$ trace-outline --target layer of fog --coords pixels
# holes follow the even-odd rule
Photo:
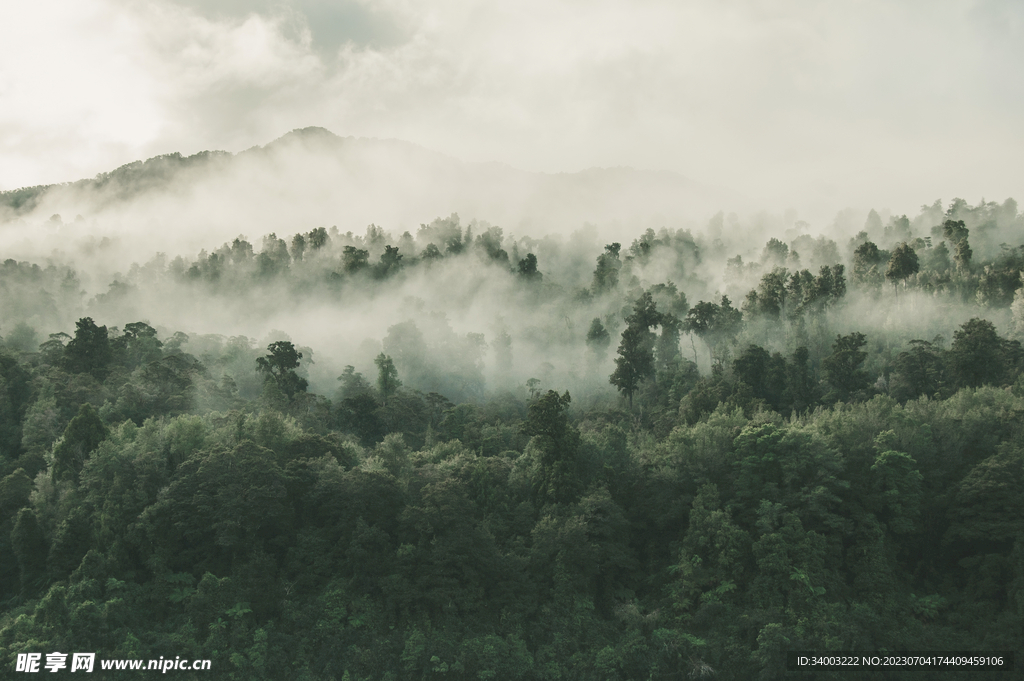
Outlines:
[[[471,398],[538,379],[542,386],[608,395],[613,356],[632,301],[644,288],[672,283],[691,305],[728,296],[736,308],[770,268],[781,265],[792,271],[844,264],[849,277],[854,246],[868,238],[889,249],[901,240],[928,239],[937,246],[946,212],[941,202],[923,207],[898,229],[889,210],[846,209],[829,222],[811,225],[792,210],[781,214],[731,210],[737,199],[704,190],[676,175],[615,169],[556,176],[521,172],[504,166],[467,164],[401,142],[345,139],[312,128],[238,155],[210,154],[190,159],[170,157],[130,166],[93,180],[50,188],[19,208],[7,199],[0,237],[4,258],[37,264],[46,272],[22,289],[8,287],[0,311],[0,336],[24,322],[42,339],[52,332],[73,333],[75,319],[87,315],[109,328],[146,320],[165,338],[180,330],[193,338],[184,351],[215,353],[226,343],[258,354],[273,340],[289,339],[302,349],[313,390],[331,396],[346,364],[372,377],[377,353],[401,354],[403,343],[422,346],[419,358],[395,358],[400,371],[427,362],[434,376],[472,374],[460,397]],[[959,324],[981,313],[1007,330],[1008,312],[915,291],[880,290],[864,292],[851,285],[843,304],[821,315],[800,342],[811,346],[813,360],[826,355],[836,334],[860,331],[896,347],[914,338],[950,337]],[[975,259],[996,257],[1003,242],[1017,244],[1021,225],[1014,202],[984,205],[971,225]],[[622,243],[623,270],[617,286],[600,294],[590,290],[597,258],[612,241]],[[788,354],[797,341],[791,329],[751,321],[736,343],[754,342]],[[292,237],[328,225],[329,245],[295,258]],[[611,335],[611,345],[602,357],[588,350],[584,341],[592,319],[601,319]],[[397,246],[406,267],[383,278],[370,275],[387,245]],[[683,338],[682,352],[706,374],[711,369],[708,350],[699,339]],[[360,273],[345,270],[344,246],[367,250],[367,268]],[[217,250],[228,274],[212,283],[198,272]],[[517,275],[518,263],[530,253],[536,255],[541,279]],[[274,252],[274,273],[257,277],[255,264],[262,251]],[[453,384],[433,381],[420,370],[409,387],[440,390]],[[773,262],[764,247],[772,237],[786,244],[786,259]],[[484,233],[508,258],[491,258],[478,240]],[[512,360],[500,360],[497,339],[508,334]],[[446,257],[417,262],[431,243]],[[242,383],[258,386],[250,365]],[[642,255],[638,245],[645,241],[655,246]]]
[[[320,128],[295,131],[266,146],[231,155],[223,152],[186,158],[166,157],[124,167],[93,183],[80,182],[50,189],[26,215],[0,205],[0,243],[17,258],[46,256],[53,240],[39,236],[55,236],[63,244],[108,238],[117,242],[119,260],[143,261],[155,252],[186,256],[242,234],[255,239],[268,233],[288,234],[318,226],[337,226],[341,232],[361,232],[372,222],[399,236],[404,231],[415,232],[420,223],[456,212],[465,217],[484,219],[518,235],[568,234],[586,224],[596,225],[609,240],[650,227],[693,227],[721,208],[743,208],[742,200],[724,190],[705,187],[674,173],[617,168],[595,168],[567,174],[532,173],[497,164],[468,163],[400,141],[342,138]]]
[[[218,247],[224,259],[233,251],[248,254],[214,283],[184,276],[191,267],[202,265],[206,255],[175,259],[159,255],[106,276],[119,250],[108,242],[75,259],[73,287],[64,286],[70,268],[56,255],[41,263],[52,290],[43,292],[58,304],[25,307],[6,300],[0,312],[0,336],[22,322],[34,328],[39,342],[55,331],[73,333],[75,319],[88,314],[99,324],[115,327],[142,320],[154,326],[165,341],[178,330],[191,337],[181,348],[200,357],[220,357],[234,348],[245,356],[231,367],[239,387],[251,397],[260,390],[252,359],[275,340],[292,340],[304,353],[303,365],[314,392],[332,396],[346,364],[373,380],[375,355],[383,351],[392,355],[408,388],[446,392],[455,399],[473,399],[504,390],[521,390],[529,379],[538,379],[540,388],[566,389],[589,398],[614,393],[608,379],[625,316],[636,293],[659,283],[674,283],[691,306],[700,300],[718,301],[726,294],[738,308],[744,296],[775,263],[764,257],[767,234],[780,234],[792,244],[786,265],[814,270],[837,259],[849,267],[853,235],[841,238],[844,227],[877,227],[881,218],[846,215],[827,227],[839,240],[815,233],[808,224],[762,213],[746,218],[716,215],[698,232],[662,230],[638,235],[622,245],[624,262],[618,286],[601,296],[581,295],[592,284],[595,262],[606,246],[595,228],[579,229],[568,237],[518,238],[502,233],[500,245],[510,255],[510,262],[490,259],[477,244],[430,262],[413,259],[445,234],[469,237],[500,233],[485,222],[460,223],[456,216],[433,221],[405,239],[373,227],[361,236],[330,230],[328,244],[319,253],[308,249],[303,260],[285,258],[283,269],[266,279],[256,276],[260,240],[252,252],[242,240]],[[1009,316],[1006,309],[986,309],[950,296],[886,287],[865,291],[851,285],[843,303],[813,319],[799,339],[789,324],[749,320],[733,352],[752,342],[788,354],[799,344],[809,345],[815,361],[828,354],[837,334],[864,332],[880,359],[900,350],[912,339],[951,338],[958,325],[975,316],[988,317],[1006,334]],[[385,244],[401,244],[409,266],[384,279],[373,278],[369,267],[357,273],[344,274],[343,245],[367,249],[369,266],[378,261]],[[603,356],[595,355],[584,342],[593,318],[601,318],[611,334],[611,345]],[[711,371],[709,349],[700,339],[683,336],[680,355],[694,360],[704,375]],[[542,278],[530,280],[512,270],[527,253],[535,253]],[[511,362],[503,366],[497,341],[505,333],[511,341]],[[641,259],[635,244],[652,237],[659,245]],[[935,217],[924,211],[910,228],[927,231]],[[263,251],[280,253],[280,239],[262,239]],[[746,263],[741,269],[725,262],[739,255]],[[884,248],[886,233],[872,235]]]

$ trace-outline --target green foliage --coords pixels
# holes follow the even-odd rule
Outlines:
[[[721,605],[735,599],[738,585],[744,581],[744,572],[749,561],[750,537],[733,522],[730,511],[721,509],[718,490],[713,483],[703,485],[694,499],[689,518],[689,524],[677,564],[669,568],[675,579],[672,587],[674,606],[685,618],[702,608],[707,610],[710,605]]]
[[[156,338],[156,330],[143,322],[134,322],[126,325],[122,335],[112,340],[110,344],[112,352],[115,356],[119,356],[127,369],[132,370],[140,365],[159,360],[162,356],[161,350],[163,343]]]
[[[977,387],[983,385],[999,385],[1007,367],[1004,360],[1003,344],[996,332],[993,324],[986,320],[974,318],[964,324],[954,333],[953,340],[949,353],[949,366],[951,376],[958,387]]]
[[[825,377],[832,389],[824,399],[826,403],[836,400],[844,401],[849,399],[855,392],[866,390],[871,380],[862,366],[868,354],[860,349],[868,342],[862,333],[853,333],[846,336],[838,336],[832,348],[832,353],[821,362]]]
[[[783,399],[794,412],[802,412],[817,402],[818,392],[818,387],[809,365],[809,352],[806,347],[801,346],[796,349],[786,365],[786,391]]]
[[[42,583],[45,572],[47,552],[47,547],[45,539],[34,512],[28,508],[22,508],[18,513],[11,532],[11,548],[16,558],[20,573],[21,594],[27,595],[33,592]]]
[[[929,322],[953,342],[910,340],[914,332],[862,323],[872,338],[845,328],[846,272],[831,241],[804,237],[766,249],[766,271],[734,259],[728,267],[738,281],[759,282],[745,320],[726,298],[689,308],[683,293],[714,289],[699,278],[718,246],[683,232],[647,230],[621,257],[618,243],[599,254],[589,296],[571,297],[590,279],[586,257],[574,271],[554,242],[504,241],[500,229],[451,217],[423,226],[419,247],[408,234],[394,246],[376,225],[363,238],[319,228],[289,241],[268,235],[259,254],[244,238],[162,273],[209,293],[224,285],[309,298],[325,285],[331,296],[355,294],[358,285],[386,293],[410,273],[487,273],[466,286],[498,285],[534,306],[535,316],[494,321],[487,336],[454,331],[442,314],[421,314],[388,329],[374,382],[347,366],[331,399],[308,392],[299,349],[282,340],[261,357],[252,340],[179,333],[160,339],[156,321],[127,323],[122,333],[80,318],[75,338],[55,332],[37,353],[7,330],[0,369],[0,664],[39,650],[96,650],[103,657],[212,659],[217,678],[344,679],[464,678],[525,679],[778,678],[788,650],[1024,649],[1024,472],[1020,346],[979,316],[954,330],[946,318]],[[894,251],[886,254],[861,234],[851,243],[855,304],[882,300],[880,268],[908,249],[920,256],[920,272],[890,279],[938,301],[975,301],[991,310],[1009,305],[1019,253],[984,236],[1017,225],[1016,207],[954,205],[914,220],[869,218],[871,236]],[[81,296],[74,273],[3,262],[0,276],[11,310],[38,307],[40,329],[59,328],[52,311]],[[945,238],[966,245],[968,229],[980,262],[962,258],[958,273],[941,270],[942,249],[915,235],[944,220],[955,223]],[[639,408],[627,412],[594,374],[612,333],[623,335],[616,370]],[[553,265],[539,289],[508,269],[537,252]],[[710,375],[679,355],[679,335],[686,330],[712,354]],[[532,351],[532,336],[563,344],[571,362]],[[97,314],[116,302],[115,290],[95,301]],[[799,271],[794,247],[817,268]]]
[[[890,393],[901,401],[922,396],[935,396],[946,387],[945,354],[931,342],[920,340],[911,340],[911,350],[900,353],[893,365],[893,373],[890,378]]]
[[[1007,443],[1000,447],[999,453],[977,464],[960,482],[951,510],[952,522],[947,537],[963,540],[1009,544],[1024,534],[1024,451]]]
[[[919,260],[917,254],[911,246],[904,241],[894,249],[891,256],[885,273],[885,277],[893,282],[894,286],[900,282],[905,282],[906,279],[919,271]]]
[[[291,341],[278,341],[268,345],[269,355],[257,358],[256,362],[258,371],[264,374],[267,381],[273,381],[283,394],[290,399],[294,398],[298,393],[305,392],[308,386],[308,381],[297,374],[296,370],[300,365],[303,354],[297,351]]]
[[[98,378],[102,378],[106,374],[108,365],[112,358],[112,351],[106,326],[97,326],[91,317],[85,317],[76,322],[76,331],[75,336],[64,349],[62,363],[64,368],[71,373],[91,373]]]
[[[172,640],[175,654],[211,658],[227,678],[258,678],[280,669],[285,677],[394,678],[471,675],[480,678],[534,678],[586,669],[605,678],[644,678],[677,670],[748,678],[782,664],[788,647],[923,646],[936,635],[975,646],[995,630],[942,580],[952,578],[1005,622],[1017,623],[1014,557],[1024,510],[1017,507],[1024,479],[1010,415],[1024,406],[1011,392],[984,390],[903,405],[887,398],[804,414],[787,423],[713,407],[703,420],[658,438],[608,423],[573,423],[568,394],[544,391],[524,410],[526,419],[503,435],[497,414],[523,414],[506,405],[453,405],[436,396],[440,431],[493,443],[476,450],[455,439],[416,451],[395,431],[370,450],[303,430],[295,419],[267,411],[228,418],[210,414],[121,423],[90,452],[74,489],[36,491],[20,471],[0,481],[0,506],[7,518],[11,560],[0,565],[16,582],[4,593],[25,603],[31,617],[6,620],[0,631],[6,649],[17,653],[37,645],[88,646],[113,654],[154,657]],[[739,375],[755,374],[767,351],[747,348],[734,367]],[[515,445],[517,428],[532,438],[524,453],[497,442]],[[355,396],[373,397],[352,371],[348,377]]]
[[[708,346],[712,361],[722,361],[723,355],[721,343],[732,341],[739,331],[742,320],[742,312],[732,307],[729,297],[723,296],[720,304],[702,301],[690,309],[686,317],[683,321],[682,330],[699,336]]]
[[[580,435],[577,429],[569,424],[567,410],[572,398],[567,391],[562,395],[550,390],[530,405],[525,432],[533,438],[537,451],[539,468],[534,484],[535,492],[539,501],[565,502],[576,498],[582,489],[578,458]]]
[[[733,361],[732,366],[735,378],[750,387],[755,398],[763,400],[774,410],[782,412],[785,401],[784,393],[786,386],[786,362],[779,352],[771,355],[760,346],[750,345]]]
[[[622,336],[615,362],[616,367],[608,380],[627,396],[632,410],[632,398],[642,382],[655,374],[653,347],[650,333],[647,328],[636,325],[628,325]]]
[[[969,230],[966,226],[964,220],[946,220],[942,226],[942,235],[953,244],[954,250],[954,260],[957,266],[958,270],[963,271],[968,270],[973,253],[968,243]]]
[[[373,360],[378,368],[377,388],[381,398],[382,406],[387,407],[389,397],[391,396],[401,387],[402,383],[398,378],[398,372],[394,365],[393,360],[382,352]]]
[[[621,248],[620,244],[616,242],[605,246],[605,251],[597,257],[597,266],[593,275],[592,291],[594,295],[598,296],[606,292],[613,291],[617,288],[619,279],[619,272],[622,266],[619,256]]]
[[[861,284],[876,285],[882,282],[883,266],[890,258],[888,252],[881,250],[872,241],[866,241],[857,247],[853,256],[853,269],[852,276],[854,281]]]
[[[230,564],[231,560],[250,556],[260,548],[262,540],[282,530],[287,518],[285,478],[272,452],[245,440],[230,450],[220,450],[191,458],[178,468],[165,494],[142,514],[142,527],[148,541],[166,548],[154,554],[152,560],[173,569],[207,569]],[[209,553],[200,554],[199,546],[204,546]]]
[[[356,274],[368,268],[369,264],[368,259],[370,253],[366,250],[357,248],[350,245],[344,247],[343,262],[343,268],[346,273],[351,275]]]
[[[0,462],[16,459],[21,453],[23,432],[22,423],[31,402],[32,393],[29,373],[12,357],[0,353]]]
[[[76,480],[88,457],[108,435],[108,430],[90,403],[83,403],[78,413],[68,424],[61,439],[56,442],[53,448],[53,464],[52,473],[55,480]]]
[[[893,533],[907,534],[913,531],[920,512],[923,475],[918,471],[916,461],[907,454],[887,449],[896,440],[894,431],[887,431],[876,438],[876,446],[881,450],[871,467],[875,494],[864,503],[875,513],[878,521],[886,525]]]
[[[611,342],[610,335],[599,318],[594,318],[591,323],[586,336],[586,342],[588,347],[597,357],[599,361],[603,359]]]
[[[530,281],[540,281],[542,278],[542,273],[537,270],[537,257],[532,253],[528,253],[525,258],[519,261],[517,267],[518,274],[523,278]]]

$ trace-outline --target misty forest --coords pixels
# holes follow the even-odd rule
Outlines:
[[[50,197],[89,193],[124,206],[174,175],[232,160],[208,154],[157,158],[71,185],[33,187],[0,193],[1,228],[40,245],[0,263],[0,664],[12,667],[18,652],[96,651],[104,658],[210,658],[213,673],[172,672],[182,679],[783,679],[788,651],[1022,651],[1024,640],[1024,217],[1015,202],[937,201],[910,214],[846,210],[832,224],[810,225],[792,215],[713,213],[690,226],[619,225],[614,235],[581,222],[552,237],[479,212],[423,214],[416,228],[395,230],[387,217],[356,230],[294,218],[261,233],[222,215],[235,237],[210,230],[192,250],[134,243],[104,226],[104,213],[38,215]],[[164,214],[153,239],[185,230]],[[976,678],[968,672],[944,671],[942,678]]]

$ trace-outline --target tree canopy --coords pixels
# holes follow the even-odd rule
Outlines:
[[[646,229],[624,248],[584,229],[565,239],[536,239],[452,214],[394,238],[374,223],[362,235],[309,225],[293,236],[241,237],[194,258],[158,256],[105,281],[52,255],[44,263],[0,262],[0,664],[16,667],[19,654],[93,650],[101,660],[209,659],[216,679],[550,679],[785,678],[788,651],[953,650],[987,653],[1024,650],[1024,446],[1024,353],[1020,323],[1024,247],[1009,243],[1024,225],[1015,203],[953,201],[911,217],[868,214],[862,233],[838,239],[853,214],[841,214],[827,238],[805,222],[767,217],[715,216],[706,230]],[[160,302],[181,297],[195,326],[178,329]],[[217,316],[199,316],[210,299]]]

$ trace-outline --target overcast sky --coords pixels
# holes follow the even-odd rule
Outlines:
[[[41,0],[7,4],[0,32],[0,189],[77,179],[161,153],[222,149],[234,152],[269,141],[296,127],[323,126],[338,134],[402,139],[470,161],[498,161],[529,170],[559,172],[620,165],[677,171],[699,182],[728,187],[773,206],[818,203],[911,210],[933,199],[1024,199],[1024,4],[1018,0],[856,0],[706,0],[694,1],[518,0],[514,2],[378,0],[256,0]]]

